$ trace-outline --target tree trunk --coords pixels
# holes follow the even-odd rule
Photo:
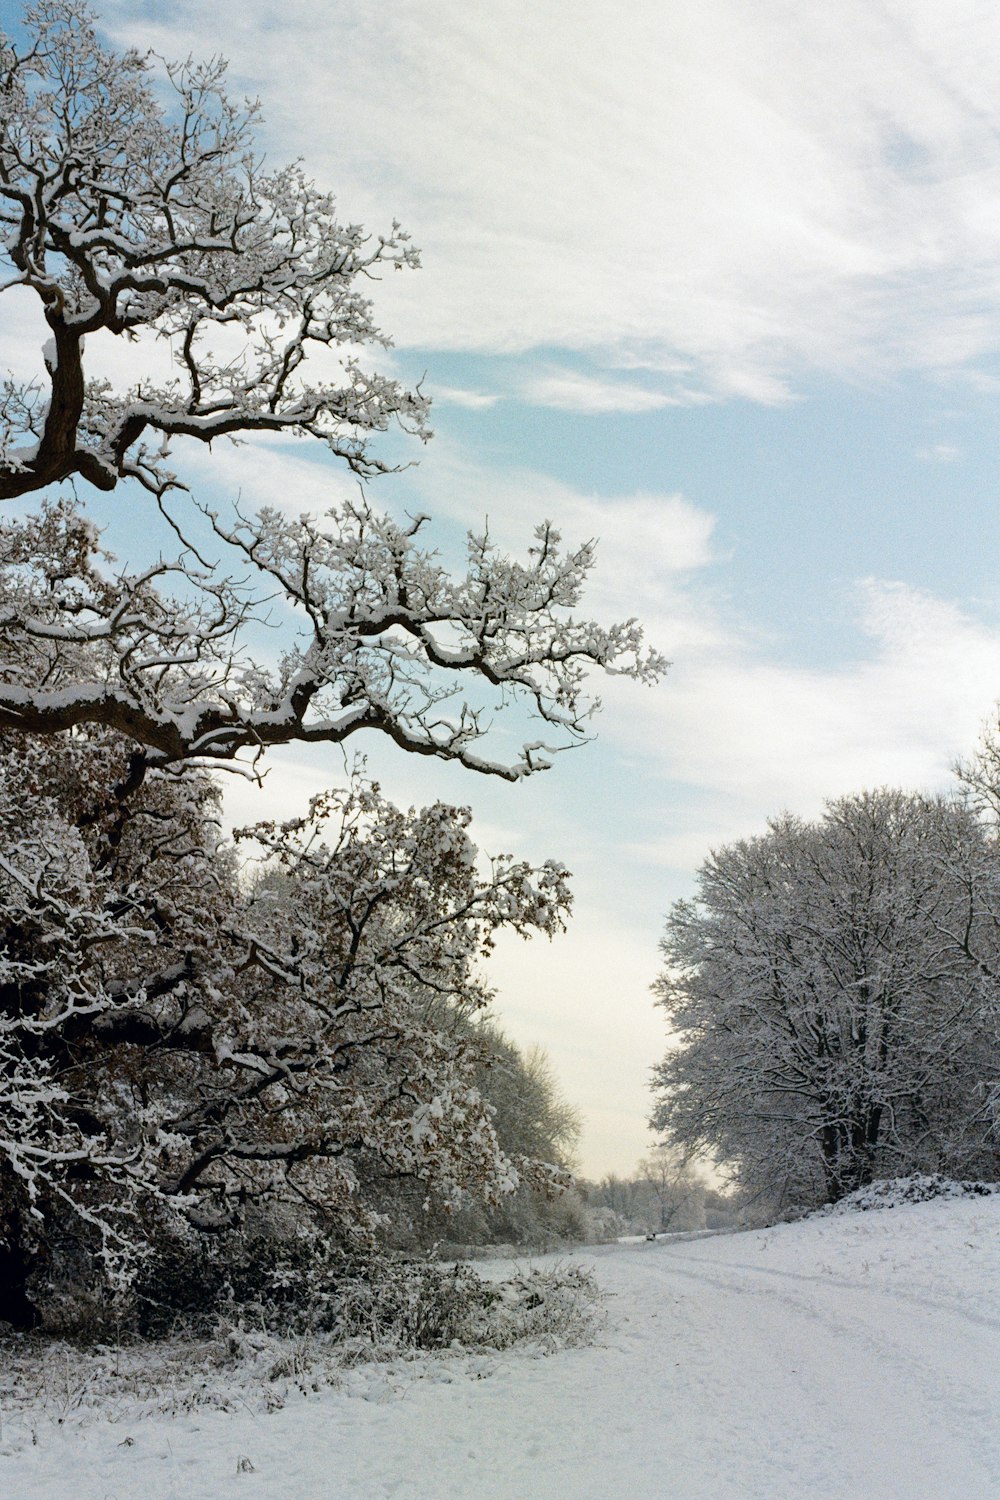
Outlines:
[[[19,1330],[33,1330],[41,1321],[41,1313],[28,1295],[28,1285],[33,1266],[34,1258],[26,1248],[20,1211],[14,1206],[8,1213],[0,1231],[4,1235],[0,1242],[0,1320]]]

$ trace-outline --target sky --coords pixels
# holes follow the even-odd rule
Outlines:
[[[601,540],[587,608],[604,621],[636,615],[673,667],[656,689],[609,679],[596,740],[523,785],[507,786],[375,747],[371,767],[397,802],[468,802],[484,849],[563,860],[575,874],[576,911],[568,934],[550,943],[503,942],[492,963],[499,1020],[521,1044],[541,1043],[584,1123],[579,1165],[587,1175],[629,1171],[650,1145],[648,1074],[666,1047],[665,1019],[650,996],[663,920],[712,848],[758,832],[782,809],[812,817],[827,798],[874,786],[946,787],[954,759],[971,751],[1000,694],[997,468],[1000,350],[1000,10],[967,0],[757,0],[634,0],[625,8],[583,0],[381,0],[282,0],[99,0],[105,38],[175,57],[226,52],[233,89],[262,101],[261,144],[274,163],[294,158],[337,195],[343,218],[382,233],[398,218],[422,251],[423,269],[373,286],[379,320],[395,343],[376,363],[432,396],[435,439],[425,447],[387,439],[385,456],[419,464],[371,485],[371,503],[395,513],[426,509],[447,538],[484,522],[502,544],[523,552],[538,520],[552,519],[568,541]],[[303,443],[187,451],[178,467],[198,490],[315,512],[350,494],[349,478]],[[293,809],[343,772],[338,757],[299,750],[277,754],[264,796],[240,782],[227,795],[235,823]],[[1,347],[25,334],[9,323]]]

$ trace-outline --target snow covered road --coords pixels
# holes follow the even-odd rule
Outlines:
[[[719,1237],[604,1247],[573,1257],[593,1267],[611,1297],[609,1326],[601,1346],[540,1358],[521,1354],[441,1360],[358,1371],[341,1390],[291,1398],[271,1414],[198,1410],[181,1415],[72,1419],[57,1427],[48,1415],[36,1421],[37,1444],[0,1441],[0,1495],[5,1500],[252,1500],[618,1500],[995,1500],[1000,1494],[1000,1198],[934,1202]]]

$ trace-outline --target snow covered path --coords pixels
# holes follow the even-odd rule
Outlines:
[[[954,1500],[995,1500],[1000,1494],[1000,1198],[929,1203],[715,1238],[605,1247],[573,1257],[593,1266],[613,1300],[604,1345],[539,1359],[517,1354],[360,1371],[346,1390],[297,1397],[272,1414],[201,1410],[172,1417],[37,1423],[37,1447],[21,1443],[0,1462],[0,1494],[7,1500],[252,1500],[607,1500]],[[244,1456],[254,1471],[236,1472]]]

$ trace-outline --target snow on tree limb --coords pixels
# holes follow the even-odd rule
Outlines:
[[[475,1078],[480,1050],[472,1030],[449,1026],[449,1016],[475,1014],[490,1000],[475,967],[500,929],[551,934],[562,928],[570,903],[565,869],[498,858],[482,873],[468,833],[469,812],[440,805],[403,814],[363,780],[314,800],[307,817],[245,830],[270,859],[263,881],[245,890],[213,824],[216,793],[205,777],[152,773],[122,809],[108,789],[128,752],[117,736],[102,734],[90,739],[8,741],[0,758],[0,911],[5,940],[0,949],[0,1252],[19,1222],[89,1237],[113,1282],[127,1281],[146,1252],[149,1221],[217,1227],[238,1222],[248,1204],[311,1202],[348,1236],[366,1222],[356,1178],[360,1162],[377,1161],[380,1173],[418,1178],[445,1196],[467,1190],[493,1198],[521,1180],[551,1183],[549,1167],[501,1152]]]
[[[642,651],[641,631],[634,621],[604,629],[572,615],[593,557],[591,545],[565,552],[553,527],[540,526],[525,565],[500,556],[486,537],[470,537],[468,573],[454,580],[418,541],[421,522],[402,527],[356,503],[331,512],[324,527],[306,517],[293,522],[270,510],[228,529],[213,517],[219,537],[245,559],[261,587],[208,574],[185,560],[115,577],[101,570],[96,534],[71,506],[45,506],[39,518],[0,525],[0,728],[51,736],[89,723],[117,730],[140,746],[148,764],[164,766],[193,758],[222,764],[242,752],[295,741],[340,743],[363,730],[378,730],[409,751],[460,762],[473,769],[514,780],[548,766],[556,751],[583,739],[597,703],[587,693],[587,672],[595,667],[652,682],[664,668],[661,657]],[[521,699],[542,724],[545,739],[527,743],[513,764],[485,759],[475,748],[491,727],[489,711],[458,696],[478,681],[505,700]],[[243,628],[279,603],[291,607],[301,630],[276,668],[256,664],[241,641]],[[177,577],[188,587],[186,601],[162,592]]]
[[[0,499],[27,493],[76,475],[105,492],[129,476],[159,495],[176,482],[165,462],[164,441],[181,436],[201,441],[252,432],[292,432],[317,437],[361,476],[386,469],[368,450],[368,437],[395,422],[426,437],[427,401],[389,379],[363,371],[351,352],[363,344],[387,342],[374,324],[370,300],[358,288],[380,266],[415,268],[419,258],[400,227],[372,241],[359,226],[339,223],[333,199],[308,180],[298,165],[268,173],[254,153],[257,105],[238,106],[225,94],[223,61],[166,65],[174,108],[165,113],[145,80],[151,60],[132,50],[118,57],[98,45],[89,8],[75,0],[48,0],[25,14],[30,43],[24,51],[0,37],[0,221],[9,273],[2,290],[25,287],[38,297],[49,331],[43,381],[22,386],[8,380],[0,404]],[[100,332],[129,339],[150,332],[170,344],[174,375],[160,385],[144,382],[122,393],[85,378],[83,340]],[[308,355],[321,348],[346,351],[337,383],[311,382],[303,368]]]

